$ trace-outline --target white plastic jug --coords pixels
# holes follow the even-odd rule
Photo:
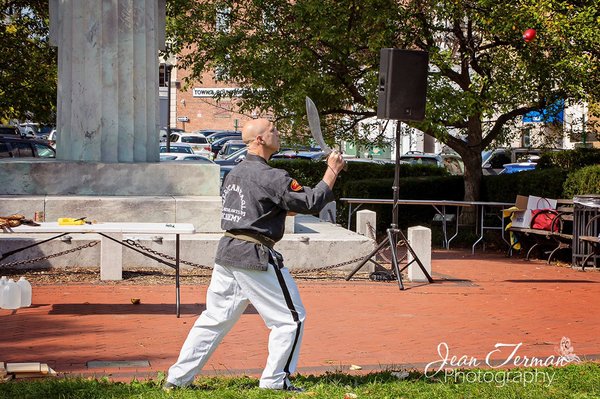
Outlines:
[[[27,281],[25,277],[20,277],[20,278],[17,283],[20,288],[21,298],[21,300],[20,307],[27,307],[31,306],[32,298],[32,287],[28,280]]]
[[[21,303],[21,290],[19,286],[13,279],[9,279],[7,283],[4,286],[2,291],[3,299],[3,309],[9,309],[13,310],[19,308]]]

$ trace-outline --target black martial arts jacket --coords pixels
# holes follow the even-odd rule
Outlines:
[[[272,168],[262,157],[249,153],[244,160],[232,169],[223,182],[221,193],[223,205],[221,220],[221,228],[229,233],[220,239],[214,263],[225,266],[261,270],[266,270],[270,255],[268,245],[245,240],[245,234],[260,238],[262,242],[275,243],[283,238],[287,211],[308,214],[318,213],[328,203],[334,199],[332,191],[324,181],[319,182],[314,188],[303,187],[284,170]]]

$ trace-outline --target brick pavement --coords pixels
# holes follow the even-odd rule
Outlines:
[[[563,335],[571,339],[575,354],[583,358],[600,359],[600,308],[596,305],[600,292],[600,273],[594,270],[582,272],[541,262],[506,258],[500,254],[480,254],[473,256],[467,251],[435,251],[433,258],[434,284],[407,284],[408,289],[400,293],[397,283],[372,282],[358,275],[349,282],[297,279],[308,315],[298,371],[304,374],[347,369],[350,364],[362,366],[364,372],[393,368],[414,367],[422,369],[425,364],[439,359],[437,346],[444,341],[450,349],[450,355],[474,357],[482,362],[496,343],[523,343],[516,354],[544,358],[558,354],[557,347]],[[191,325],[203,309],[206,286],[181,286],[182,314],[179,319],[174,316],[175,286],[164,285],[141,286],[97,283],[90,285],[33,285],[33,307],[14,311],[0,310],[0,361],[11,362],[37,361],[47,363],[58,372],[70,375],[109,376],[117,380],[155,377],[157,372],[166,370],[175,359]],[[248,309],[214,354],[205,369],[206,374],[259,375],[266,357],[268,331],[252,307]],[[148,362],[147,366],[112,363],[95,369],[86,366],[89,361],[125,362]],[[500,361],[508,356],[507,349],[495,358]],[[133,297],[141,298],[141,305],[130,304]]]

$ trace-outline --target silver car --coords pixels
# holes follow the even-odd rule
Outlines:
[[[170,153],[193,154],[194,154],[194,152],[192,146],[188,144],[182,143],[169,143],[169,151],[167,151],[167,147],[166,143],[161,143],[160,146],[160,154],[169,152]]]

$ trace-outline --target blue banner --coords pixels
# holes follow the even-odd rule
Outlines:
[[[523,123],[563,123],[564,119],[564,100],[561,99],[541,110],[531,111],[523,116]]]

